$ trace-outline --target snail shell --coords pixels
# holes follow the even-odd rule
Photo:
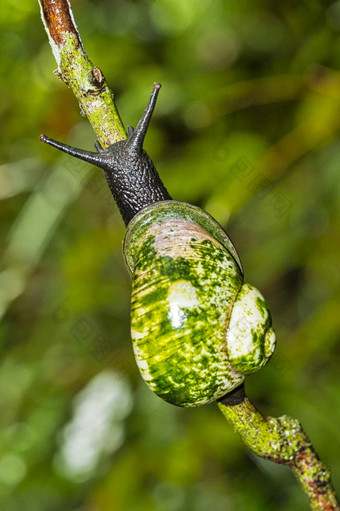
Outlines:
[[[132,276],[131,332],[136,360],[142,376],[149,387],[164,400],[179,406],[198,406],[218,399],[242,383],[247,375],[261,368],[269,359],[275,349],[275,335],[271,326],[271,317],[267,304],[259,291],[248,284],[243,284],[243,271],[238,255],[232,243],[220,225],[209,215],[199,208],[183,202],[165,201],[154,204],[140,211],[129,224],[124,241],[124,252],[127,266]]]

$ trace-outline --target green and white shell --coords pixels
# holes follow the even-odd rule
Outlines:
[[[131,333],[137,364],[146,383],[159,396],[170,403],[180,406],[198,406],[218,399],[242,383],[246,376],[264,366],[274,351],[275,345],[275,336],[268,307],[261,293],[252,286],[243,283],[243,272],[237,253],[232,243],[219,224],[205,212],[199,208],[183,202],[165,201],[149,206],[136,215],[129,224],[124,243],[124,251],[126,262],[132,277]]]

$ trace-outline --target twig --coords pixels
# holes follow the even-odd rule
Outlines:
[[[99,141],[104,148],[118,141],[126,138],[126,134],[114,102],[113,94],[108,86],[100,69],[92,64],[85,51],[73,17],[71,7],[68,0],[39,0],[41,11],[41,15],[58,68],[56,73],[72,90],[79,102],[82,114],[86,115],[94,130]]]
[[[249,448],[258,455],[274,462],[287,465],[292,469],[308,497],[312,510],[331,511],[339,511],[328,468],[319,459],[314,450],[310,441],[297,420],[286,416],[278,418],[265,417],[256,409],[245,395],[243,385],[235,391],[219,401],[218,405],[222,413]],[[112,94],[106,83],[101,70],[93,65],[87,56],[76,27],[68,0],[39,0],[41,8],[42,17],[58,67],[57,74],[72,89],[80,104],[82,112],[87,116],[102,146],[106,147],[119,140],[126,138],[125,131],[114,102]]]
[[[243,386],[219,401],[218,405],[222,413],[242,439],[249,449],[259,456],[276,463],[289,466],[300,483],[309,501],[310,506],[313,511],[339,511],[339,507],[331,480],[330,471],[318,457],[310,441],[298,420],[285,415],[277,418],[269,417],[265,418],[254,406],[245,395]]]

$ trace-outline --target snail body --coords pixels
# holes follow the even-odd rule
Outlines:
[[[93,152],[75,148],[52,139],[44,135],[40,135],[40,140],[70,155],[90,163],[103,169],[107,183],[124,221],[126,226],[140,209],[155,202],[172,199],[162,182],[152,161],[143,148],[143,142],[152,114],[160,87],[160,83],[155,83],[153,91],[146,109],[135,130],[129,126],[127,139],[114,143],[104,150],[98,141],[94,144],[98,152]]]
[[[143,143],[161,85],[156,83],[145,111],[135,130],[128,128],[128,139],[115,143],[105,150],[96,142],[97,153],[74,148],[42,135],[41,140],[71,155],[103,168],[107,182],[127,227],[124,243],[125,261],[132,278],[131,323],[131,335],[137,364],[147,385],[164,400],[179,406],[197,406],[219,399],[240,385],[247,375],[263,367],[275,349],[275,335],[272,328],[269,309],[261,293],[251,285],[244,283],[242,265],[233,244],[221,226],[207,213],[196,206],[173,200],[164,186],[151,160],[143,148]]]

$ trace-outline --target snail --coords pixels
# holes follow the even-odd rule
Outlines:
[[[80,150],[41,135],[41,140],[71,155],[91,163],[103,169],[107,182],[127,227],[123,246],[126,264],[132,278],[131,319],[131,334],[136,361],[142,376],[147,384],[158,396],[177,406],[190,407],[206,404],[222,398],[242,384],[246,376],[265,366],[275,349],[275,338],[269,308],[261,293],[254,287],[245,283],[240,259],[231,241],[221,226],[206,212],[194,205],[173,200],[164,186],[151,160],[143,148],[144,139],[155,105],[160,87],[160,83],[155,83],[148,105],[135,130],[128,128],[128,138],[113,144],[105,150],[96,142],[97,153]]]

